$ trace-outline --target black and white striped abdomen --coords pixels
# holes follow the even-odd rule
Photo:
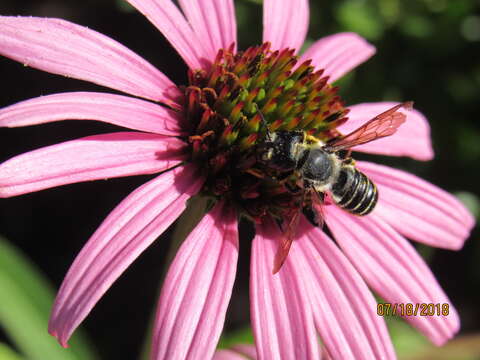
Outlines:
[[[336,204],[350,213],[361,216],[370,213],[374,208],[378,199],[378,192],[374,183],[365,175],[353,166],[346,166],[342,167],[336,180],[331,189],[332,197]]]

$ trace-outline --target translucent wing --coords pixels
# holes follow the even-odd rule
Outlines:
[[[313,190],[314,194],[312,194],[313,202],[312,206],[314,210],[315,210],[317,214],[317,218],[318,226],[321,230],[323,228],[324,224],[324,214],[323,209],[324,203],[323,194],[320,193],[315,190]]]
[[[331,140],[324,148],[325,150],[333,152],[339,151],[370,142],[377,139],[389,136],[395,133],[399,126],[405,122],[406,117],[404,114],[397,112],[400,108],[412,109],[413,102],[406,102],[395,106],[388,110],[376,116],[359,128],[348,134]]]
[[[285,261],[287,257],[298,227],[301,206],[297,209],[293,210],[291,216],[287,217],[282,225],[282,231],[283,235],[281,239],[274,259],[273,274],[277,273],[281,268]]]
[[[277,250],[276,255],[275,253],[274,266],[272,272],[274,274],[275,274],[280,270],[284,263],[288,255],[293,239],[292,237],[288,237],[285,235],[280,239],[280,243]]]

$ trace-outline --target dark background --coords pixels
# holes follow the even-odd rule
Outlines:
[[[390,159],[376,157],[376,161],[406,169],[455,194],[461,193],[478,217],[480,134],[478,122],[480,83],[480,27],[479,2],[475,0],[373,0],[327,1],[311,2],[311,21],[308,40],[341,31],[358,31],[377,47],[377,55],[340,82],[342,95],[347,104],[386,100],[415,100],[415,107],[427,116],[431,124],[435,159],[427,163],[406,159]],[[123,198],[150,177],[132,177],[65,186],[0,201],[0,233],[23,250],[45,273],[58,288],[69,266],[80,249],[102,220]],[[168,248],[168,238],[162,237],[135,262],[101,300],[84,323],[84,327],[93,340],[101,359],[137,358],[154,304]],[[120,0],[1,0],[0,13],[4,15],[26,15],[60,17],[99,31],[121,42],[166,73],[174,82],[181,84],[186,82],[186,66],[161,35],[145,18]],[[461,251],[432,250],[422,246],[418,249],[425,255],[433,271],[459,311],[462,319],[462,334],[471,334],[480,331],[480,257],[479,232],[477,226]],[[5,58],[0,58],[0,107],[37,96],[67,91],[110,91],[99,86],[38,71]],[[33,149],[84,136],[119,130],[114,126],[88,121],[69,121],[16,129],[0,129],[0,161]],[[248,325],[248,248],[243,245],[239,273],[226,327],[228,332]],[[240,49],[261,42],[261,6],[257,1],[236,1]]]

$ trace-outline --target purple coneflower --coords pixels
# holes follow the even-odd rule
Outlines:
[[[355,165],[377,185],[380,196],[374,212],[359,218],[330,203],[327,196],[323,210],[325,222],[336,242],[301,216],[292,248],[279,272],[272,274],[275,255],[284,235],[280,229],[282,220],[303,206],[294,192],[255,162],[255,151],[265,135],[265,121],[270,131],[299,129],[324,142],[347,133],[396,104],[374,103],[351,106],[348,112],[331,83],[373,55],[376,49],[355,33],[341,33],[318,40],[302,55],[296,55],[304,40],[308,25],[308,0],[264,0],[264,44],[241,51],[236,51],[236,24],[233,1],[179,0],[182,12],[169,0],[128,0],[162,32],[189,67],[189,83],[179,87],[142,58],[115,41],[92,30],[63,20],[29,17],[0,17],[0,53],[31,67],[100,84],[137,97],[89,92],[72,92],[39,97],[0,110],[0,126],[16,127],[69,119],[95,119],[135,130],[86,137],[33,151],[9,160],[0,165],[0,196],[7,197],[76,182],[123,176],[159,173],[157,177],[135,190],[112,211],[80,252],[66,276],[54,304],[49,330],[63,345],[99,299],[128,266],[185,210],[187,199],[198,194],[210,197],[216,203],[182,244],[169,269],[160,297],[153,334],[152,359],[211,359],[221,333],[235,275],[239,247],[237,221],[241,214],[257,223],[252,246],[250,293],[251,317],[258,359],[319,359],[318,334],[329,356],[335,359],[392,359],[396,357],[382,317],[376,315],[376,302],[368,286],[390,303],[449,303],[449,313],[437,316],[406,316],[406,320],[439,346],[458,332],[460,318],[421,257],[405,237],[437,247],[459,250],[473,225],[473,218],[453,196],[408,173],[363,161]],[[413,109],[404,113],[408,121],[393,136],[353,148],[357,151],[427,160],[433,158],[427,120]]]

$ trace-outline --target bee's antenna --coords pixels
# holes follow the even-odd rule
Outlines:
[[[260,116],[262,123],[262,124],[266,131],[266,137],[268,141],[273,141],[272,135],[269,129],[268,124],[261,111],[256,103],[254,103]]]

